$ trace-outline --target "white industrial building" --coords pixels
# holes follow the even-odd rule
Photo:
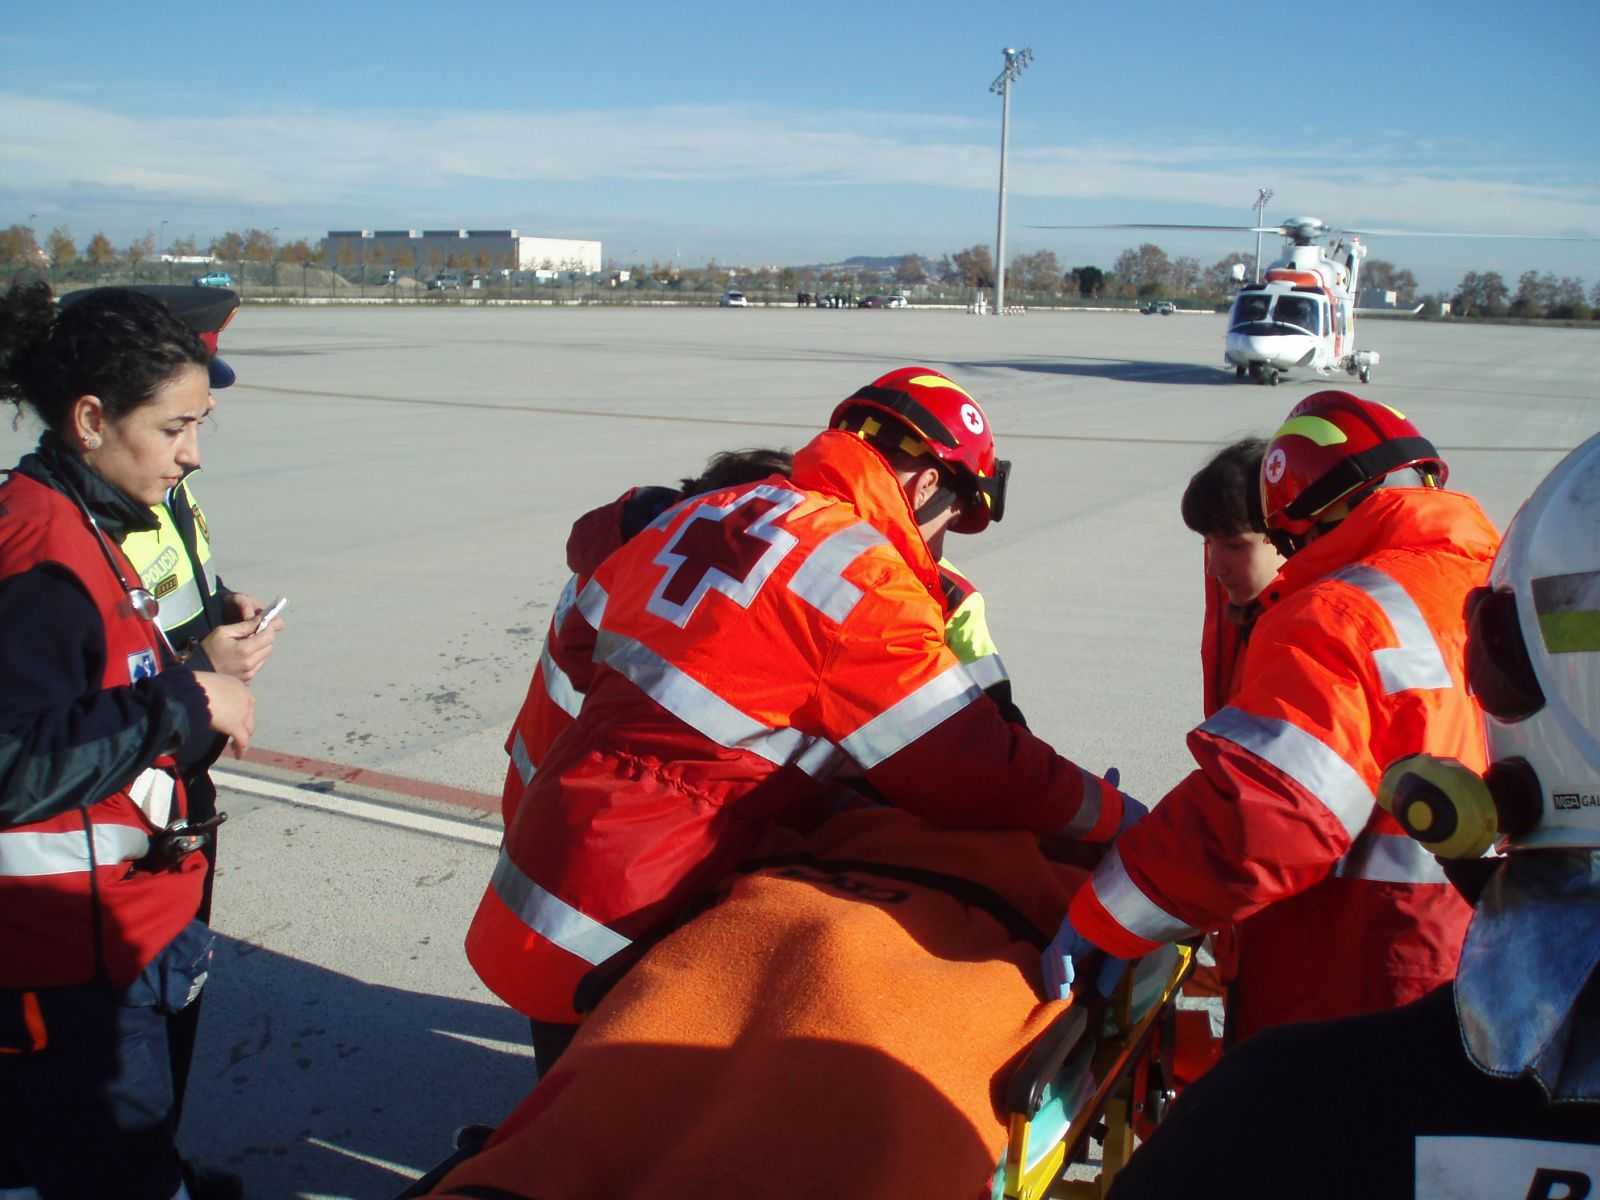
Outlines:
[[[503,230],[353,230],[329,231],[325,238],[329,264],[341,267],[375,265],[413,271],[423,276],[446,268],[470,271],[535,270],[598,272],[602,264],[602,245],[597,241],[522,236],[517,229]]]

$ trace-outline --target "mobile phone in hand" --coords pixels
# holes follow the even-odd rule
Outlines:
[[[251,637],[264,631],[270,623],[284,611],[289,602],[287,597],[281,597],[272,603],[261,615]]]

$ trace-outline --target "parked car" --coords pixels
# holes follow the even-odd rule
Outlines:
[[[229,288],[233,287],[233,279],[229,273],[220,271],[213,271],[193,278],[192,283],[196,286]]]
[[[1175,303],[1168,301],[1162,301],[1156,305],[1156,312],[1161,315],[1172,315],[1177,311]]]
[[[890,308],[903,308],[908,306],[908,298],[903,293],[885,297],[884,306]]]
[[[749,301],[741,291],[729,290],[723,294],[719,301],[720,306],[727,307],[750,307]]]
[[[462,290],[462,277],[459,272],[445,271],[437,274],[428,284],[428,290]]]

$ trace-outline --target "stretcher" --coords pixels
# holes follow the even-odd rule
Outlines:
[[[1041,1035],[1013,1074],[1004,1094],[1009,1136],[1004,1156],[993,1177],[992,1200],[1037,1200],[1042,1197],[1100,1200],[1131,1153],[1136,1133],[1143,1134],[1160,1122],[1176,1093],[1173,1064],[1176,1041],[1179,991],[1194,969],[1196,948],[1188,944],[1167,945],[1135,963],[1107,1004],[1072,1004]],[[1099,1173],[1092,1179],[1067,1179],[1069,1169],[1087,1161],[1094,1140],[1101,1145]]]
[[[1171,1085],[1167,1048],[1177,992],[1194,962],[1189,947],[1167,947],[1134,965],[1110,1001],[1040,1002],[1037,957],[1086,872],[1049,861],[1025,834],[935,832],[892,810],[836,818],[797,854],[773,857],[733,880],[724,898],[650,949],[615,982],[561,1060],[476,1153],[462,1151],[444,1179],[407,1195],[564,1198],[612,1194],[668,1198],[689,1194],[862,1197],[889,1195],[1018,1198],[1100,1194],[1130,1152],[1136,1124],[1158,1120]],[[1087,1159],[1093,1139],[1101,1143],[1099,1179],[1083,1187],[1062,1177]]]

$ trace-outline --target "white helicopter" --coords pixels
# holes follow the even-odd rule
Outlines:
[[[1377,351],[1356,349],[1355,310],[1361,261],[1368,255],[1362,236],[1502,238],[1531,238],[1537,240],[1586,240],[1590,239],[1520,234],[1459,234],[1381,229],[1335,229],[1317,217],[1298,217],[1273,226],[1237,226],[1177,224],[1138,224],[1031,226],[1038,229],[1109,229],[1278,234],[1286,239],[1285,255],[1266,269],[1261,282],[1244,284],[1236,295],[1228,319],[1224,357],[1238,378],[1275,386],[1290,368],[1309,368],[1326,377],[1339,369],[1368,383],[1381,357]],[[1237,267],[1235,278],[1243,282],[1242,267]]]

